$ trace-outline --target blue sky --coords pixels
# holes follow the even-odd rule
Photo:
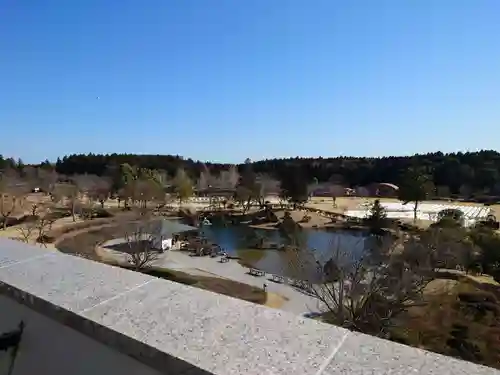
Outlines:
[[[33,162],[70,153],[115,152],[178,154],[198,159],[229,162],[285,156],[388,155],[412,154],[417,152],[498,149],[500,136],[500,21],[500,1],[496,0],[202,0],[44,0],[3,0],[0,7],[0,154]]]

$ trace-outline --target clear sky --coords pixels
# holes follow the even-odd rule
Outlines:
[[[0,154],[33,162],[70,153],[111,152],[178,154],[198,159],[231,162],[284,156],[389,155],[411,154],[415,152],[500,149],[500,0],[145,0],[1,0],[0,5]]]

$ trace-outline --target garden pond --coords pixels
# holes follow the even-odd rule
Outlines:
[[[354,258],[358,257],[366,251],[369,237],[366,232],[360,231],[334,230],[306,228],[299,230],[293,240],[279,230],[258,229],[243,225],[219,225],[215,223],[211,225],[202,225],[199,232],[201,236],[205,237],[210,241],[216,243],[231,256],[240,258],[242,263],[265,271],[269,273],[285,275],[290,273],[290,260],[286,258],[286,252],[278,249],[270,249],[268,245],[261,249],[257,244],[271,244],[275,247],[299,242],[303,246],[312,250],[315,260],[321,264],[326,263],[338,250]]]

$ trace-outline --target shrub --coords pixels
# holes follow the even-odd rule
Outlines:
[[[71,216],[71,213],[66,210],[53,210],[47,215],[47,219],[54,221],[55,220]]]
[[[0,228],[3,228],[5,221],[6,223],[5,227],[7,228],[27,222],[32,222],[37,220],[38,216],[29,215],[25,215],[21,217],[18,217],[20,218],[14,217],[0,218]]]
[[[458,294],[458,297],[461,302],[472,303],[496,303],[497,299],[494,294],[487,292],[481,292],[477,291],[475,292],[463,292]]]
[[[105,209],[101,208],[98,208],[94,210],[93,217],[98,218],[107,218],[115,216],[112,213]]]
[[[464,225],[464,214],[461,210],[457,209],[449,208],[450,209],[445,209],[439,212],[438,212],[437,216],[439,222],[445,219],[447,224],[451,224],[451,221],[455,221],[458,224],[462,226]]]
[[[100,218],[107,218],[115,216],[107,210],[103,208],[90,208],[86,207],[81,209],[80,216],[83,218],[89,219]]]

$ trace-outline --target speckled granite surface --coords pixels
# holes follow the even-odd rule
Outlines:
[[[500,375],[499,371],[352,332],[280,311],[264,307],[202,290],[56,252],[46,252],[40,248],[0,238],[0,292],[37,311],[114,348],[152,367],[169,374],[254,374],[258,375],[275,374],[299,375],[378,374]]]

